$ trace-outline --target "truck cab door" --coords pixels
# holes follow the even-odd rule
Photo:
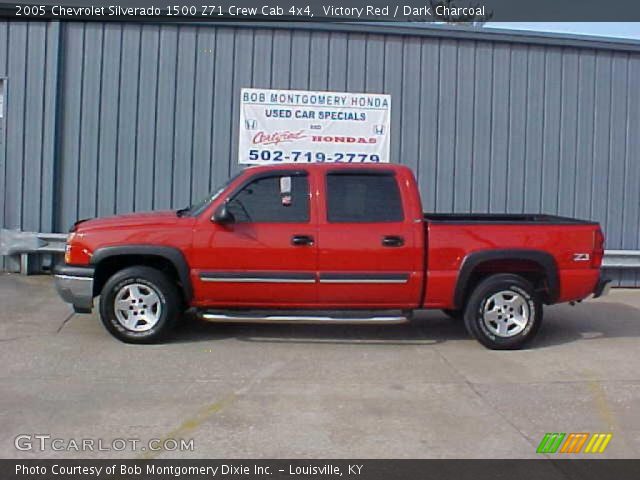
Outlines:
[[[193,248],[191,258],[195,302],[198,306],[259,307],[287,308],[313,305],[317,299],[316,271],[317,267],[316,223],[308,173],[302,170],[275,170],[255,174],[235,188],[226,201],[227,219],[223,222],[207,221],[199,224],[194,234]]]
[[[358,308],[416,308],[419,304],[423,286],[424,256],[424,232],[422,223],[417,223],[411,216],[408,202],[417,192],[410,190],[408,182],[401,182],[396,169],[328,169],[324,181],[320,181],[319,215],[318,262],[319,277],[318,298],[320,303],[327,308],[351,307]]]

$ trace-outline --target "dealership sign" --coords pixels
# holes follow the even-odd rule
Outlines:
[[[239,164],[311,163],[315,162],[338,163],[374,163],[389,162],[390,128],[390,115],[391,95],[356,93],[259,89],[241,89],[239,148]]]

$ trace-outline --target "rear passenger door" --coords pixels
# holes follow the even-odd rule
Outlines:
[[[328,170],[320,189],[320,213],[318,235],[319,302],[327,307],[390,308],[408,308],[419,303],[422,286],[423,245],[417,245],[416,226],[406,213],[408,208],[394,169],[349,169]]]

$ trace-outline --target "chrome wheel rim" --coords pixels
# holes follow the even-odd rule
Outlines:
[[[519,293],[512,290],[505,290],[494,294],[488,298],[484,304],[482,315],[484,325],[490,332],[499,337],[506,338],[512,337],[522,332],[526,327],[531,317],[531,313],[529,304],[525,298]]]
[[[149,285],[138,283],[134,283],[123,286],[117,293],[114,302],[114,310],[117,321],[127,330],[135,332],[140,332],[147,331],[154,327],[160,319],[161,313],[161,306],[160,297],[157,291]]]

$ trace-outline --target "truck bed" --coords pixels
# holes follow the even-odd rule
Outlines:
[[[498,214],[476,213],[429,213],[425,212],[423,218],[427,221],[437,223],[470,224],[484,223],[495,224],[530,224],[553,225],[597,225],[597,222],[583,220],[567,217],[543,214]]]
[[[511,260],[500,260],[500,255],[516,260],[524,249],[553,257],[553,263],[558,273],[559,293],[553,303],[583,298],[593,291],[600,271],[590,261],[599,228],[598,223],[551,215],[529,214],[436,214],[426,213],[423,218],[427,241],[427,274],[426,305],[431,308],[449,308],[452,303],[452,295],[465,259],[474,254],[490,252],[493,261],[482,268],[489,271],[498,271],[502,265],[508,264],[512,271],[517,263]],[[520,262],[520,267],[526,270],[526,262]]]

